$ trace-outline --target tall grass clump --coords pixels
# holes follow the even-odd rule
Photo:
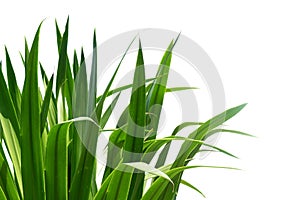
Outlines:
[[[204,167],[221,168],[227,167],[193,165],[188,164],[199,151],[202,146],[207,146],[218,152],[234,157],[236,157],[228,152],[215,146],[204,143],[207,138],[219,132],[228,132],[244,135],[249,135],[241,132],[219,128],[222,124],[237,114],[244,108],[245,104],[232,108],[202,123],[198,122],[185,122],[175,127],[174,131],[167,137],[161,138],[157,137],[161,111],[166,93],[192,89],[188,87],[167,88],[167,83],[171,61],[173,48],[178,38],[171,42],[164,54],[155,77],[145,80],[145,72],[142,45],[140,40],[135,69],[132,83],[115,89],[111,87],[121,65],[122,61],[133,42],[137,42],[135,38],[130,44],[114,73],[107,85],[102,85],[104,92],[97,96],[97,42],[95,33],[93,40],[93,53],[92,66],[86,65],[83,49],[78,57],[75,50],[73,58],[68,56],[69,19],[62,34],[56,23],[57,46],[59,56],[56,75],[48,76],[39,60],[39,37],[41,24],[38,28],[30,48],[25,40],[25,50],[21,57],[24,66],[13,66],[7,49],[5,48],[5,64],[0,63],[0,196],[0,200],[43,200],[84,199],[103,200],[174,200],[181,184],[188,186],[203,195],[199,189],[182,179],[183,172],[188,169]],[[95,156],[98,136],[105,131],[111,131],[107,147],[107,159],[100,185],[96,183],[97,164]],[[128,105],[121,115],[115,127],[106,128],[106,125],[118,101],[121,91],[131,89],[131,95]],[[170,164],[164,164],[170,149],[170,143],[175,140],[183,141],[176,160]],[[22,88],[19,87],[15,73],[20,67],[25,67],[25,80]],[[180,136],[176,133],[190,126],[196,126],[195,130],[185,137]],[[161,151],[155,164],[150,164],[157,151]],[[108,102],[108,96],[114,96],[112,101]],[[6,76],[3,72],[2,67],[6,67]],[[92,70],[89,76],[87,72],[88,67]],[[43,86],[39,85],[39,79],[43,81]]]

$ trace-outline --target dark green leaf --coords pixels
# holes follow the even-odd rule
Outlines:
[[[66,80],[67,56],[68,35],[69,25],[69,17],[68,19],[65,28],[65,32],[64,32],[61,44],[58,48],[59,50],[59,57],[57,73],[56,88],[56,97],[58,97],[59,91],[63,84]]]
[[[20,115],[21,103],[21,95],[16,79],[14,71],[10,58],[7,48],[5,46],[6,60],[7,73],[8,83],[9,89],[12,100],[14,104],[15,109],[18,117],[18,119]]]
[[[50,102],[52,93],[53,83],[53,74],[52,76],[46,90],[44,100],[42,104],[41,110],[40,123],[40,129],[41,133],[42,133],[46,124],[46,122],[48,114]]]
[[[0,112],[3,116],[4,117],[10,120],[14,129],[16,133],[18,138],[19,138],[20,134],[20,127],[19,122],[15,108],[10,94],[8,89],[3,75],[2,70],[1,61],[0,64],[0,89],[1,93],[0,104]]]

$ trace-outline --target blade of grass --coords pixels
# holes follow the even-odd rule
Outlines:
[[[26,70],[26,64],[28,60],[29,54],[29,49],[28,44],[26,38],[25,39],[25,49],[24,47],[25,54],[24,61],[25,59],[24,66]]]
[[[152,139],[156,138],[157,131],[159,123],[160,115],[164,99],[164,94],[165,96],[169,72],[172,56],[172,51],[179,38],[180,34],[176,38],[175,42],[172,40],[165,53],[162,59],[156,75],[156,78],[147,96],[146,111],[146,112],[153,113],[155,117],[150,117],[150,116],[146,119],[147,123],[149,123],[147,127],[148,130],[153,130],[152,135],[150,135],[148,139]]]
[[[107,93],[107,97],[108,97],[116,93],[121,92],[130,88],[132,88],[133,84],[127,84],[129,85],[125,85],[111,90]],[[150,79],[146,79],[145,82],[146,83],[150,82],[156,79],[154,78],[148,78]],[[99,102],[102,97],[102,95],[98,97],[97,98],[97,102]]]
[[[170,182],[161,177],[159,177],[150,187],[147,191],[143,196],[141,200],[155,200],[160,199],[160,196],[165,193],[169,183]],[[173,180],[173,182],[176,184],[176,182],[174,182],[177,179],[173,179],[179,174],[188,169],[199,168],[208,168],[227,169],[237,170],[239,169],[229,167],[209,166],[195,165],[197,166],[184,166],[172,169],[165,173]],[[169,196],[164,196],[168,199],[170,199],[175,192],[176,194],[176,191],[175,190],[171,190],[170,193],[166,194]],[[180,183],[181,182],[177,183],[180,184]]]
[[[45,199],[44,171],[42,155],[41,139],[40,134],[40,110],[39,106],[38,73],[38,45],[39,41],[40,25],[36,33],[26,64],[26,70],[25,81],[22,94],[21,113],[21,155],[22,177],[23,183],[24,195],[24,199],[41,200]]]
[[[106,124],[109,119],[110,115],[111,117],[112,111],[113,111],[120,96],[120,92],[113,100],[112,102],[106,110],[103,115],[100,123],[100,127],[104,128]],[[99,117],[99,115],[98,115],[99,113],[97,113],[97,117]]]
[[[209,132],[225,122],[234,116],[242,110],[246,105],[247,104],[243,104],[230,109],[229,109],[207,121],[202,125],[195,131],[189,135],[189,138],[199,140],[203,140],[204,138]],[[201,146],[201,144],[194,143],[189,141],[185,141],[181,147],[181,148],[178,155],[180,155],[173,164],[172,167],[173,168],[184,166],[188,164],[187,159],[193,158],[198,151]],[[179,187],[180,180],[182,176],[182,173],[178,175],[173,179],[175,182],[175,190],[176,192],[174,193],[171,191],[174,189],[172,185],[168,185],[168,186],[165,193],[159,198],[162,199],[167,199],[165,200],[171,199],[169,200],[176,198],[176,193],[178,191]]]
[[[3,190],[1,186],[0,187],[0,199],[7,200],[7,199]]]
[[[199,193],[202,197],[206,198],[204,194],[197,188],[190,183],[182,179],[181,180],[181,184],[182,184],[194,190]]]
[[[55,22],[56,31],[56,35],[57,43],[58,51],[59,53],[62,42],[62,36],[60,31],[59,28],[57,21],[56,19]]]
[[[0,61],[0,89],[1,93],[0,104],[0,112],[3,116],[4,117],[10,120],[17,135],[18,139],[20,138],[20,127],[19,122],[15,108],[10,94],[5,81],[2,71],[2,64]]]
[[[91,191],[91,187],[95,164],[95,158],[97,141],[99,125],[95,126],[95,125],[88,122],[85,130],[87,134],[84,134],[82,139],[84,143],[90,149],[83,148],[80,157],[79,163],[76,169],[76,172],[73,179],[71,184],[70,195],[70,199],[88,199]],[[92,112],[95,110],[96,104],[97,80],[97,50],[96,35],[94,31],[93,46],[93,58],[89,89],[87,110],[87,114],[92,117],[95,118],[95,113]]]
[[[146,163],[142,162],[132,162],[130,163],[122,163],[125,165],[130,166],[134,168],[151,174],[155,175],[159,177],[161,177],[167,180],[173,184],[173,183],[169,176],[163,172],[156,168],[155,168],[152,166]]]
[[[96,102],[97,86],[97,49],[96,32],[94,29],[93,44],[93,51],[92,66],[90,76],[89,91],[88,100],[88,104],[87,111],[90,116],[93,113],[96,106]]]
[[[75,80],[77,74],[79,70],[79,64],[76,51],[74,51],[73,66],[73,76]]]
[[[129,50],[136,38],[135,36],[127,48],[120,61],[116,69],[107,86],[104,92],[100,98],[99,97],[99,102],[97,108],[97,114],[98,112],[100,117],[102,115],[102,111],[104,103],[105,100],[108,95],[110,89],[116,76],[123,61]],[[101,118],[97,118],[100,119],[100,124],[101,122]]]
[[[107,157],[106,166],[102,180],[102,182],[103,184],[110,175],[116,168],[120,163],[122,159],[122,149],[125,141],[126,135],[126,133],[121,129],[117,129],[117,130],[113,132],[109,138],[109,141],[107,149],[108,149],[107,153]]]
[[[5,156],[0,153],[0,193],[0,199],[10,199],[19,200],[20,198],[15,184],[9,169],[8,164],[3,157],[3,156]]]
[[[113,175],[113,173],[117,172],[115,170],[114,172],[110,174],[102,184],[100,188],[94,198],[94,200],[106,200],[108,189],[109,185],[111,181],[111,179]]]
[[[141,44],[139,40],[139,47],[137,61],[134,76],[132,91],[130,101],[128,119],[129,117],[128,125],[124,147],[125,151],[123,155],[124,159],[124,162],[137,162],[141,159],[139,155],[143,150],[143,146],[145,130],[145,97],[146,99],[145,90],[145,73],[143,55]],[[118,171],[114,174],[112,178],[112,184],[109,185],[108,194],[108,199],[133,199],[131,198],[139,199],[142,195],[142,190],[135,193],[128,193],[137,190],[137,177],[142,175],[142,173],[136,174],[138,173],[132,174],[132,172]],[[125,166],[123,170],[128,170]]]
[[[5,46],[6,62],[7,73],[8,83],[9,89],[12,100],[14,104],[15,109],[17,114],[18,120],[20,116],[21,102],[21,95],[16,79],[14,71],[9,54],[7,49]]]
[[[3,137],[9,154],[14,168],[14,172],[16,176],[16,182],[18,187],[19,187],[21,194],[23,194],[22,173],[21,175],[21,152],[20,145],[15,132],[9,120],[5,118],[0,114],[0,123],[3,130],[2,131]],[[1,146],[1,142],[0,144]]]
[[[75,84],[75,89],[73,93],[73,107],[76,108],[76,112],[73,112],[73,117],[76,118],[84,116],[89,116],[87,115],[88,89],[87,76],[85,60],[83,49],[81,51],[81,65],[79,69],[78,74],[76,77]],[[86,129],[85,126],[86,126],[84,122],[83,122],[75,124],[76,128],[74,131],[72,135],[72,140],[71,171],[71,177],[72,177],[71,181],[72,181],[76,171],[76,169],[79,163],[82,151],[83,146],[80,138],[82,138],[85,133]]]
[[[41,135],[45,127],[49,109],[52,92],[53,86],[53,74],[52,76],[46,90],[44,98],[41,109],[40,122],[40,127]]]
[[[56,88],[56,97],[58,97],[59,91],[63,84],[66,80],[66,76],[67,54],[68,36],[69,24],[69,19],[68,17],[65,27],[65,31],[61,40],[61,44],[58,44],[59,54],[59,58],[57,71]],[[60,39],[58,37],[58,43]]]
[[[217,133],[225,132],[227,133],[231,133],[235,134],[240,135],[251,137],[256,137],[250,134],[239,131],[227,129],[215,129],[211,131],[206,135],[206,139],[207,138]]]
[[[171,145],[172,144],[168,143],[161,152],[156,163],[156,167],[158,168],[164,165],[165,162]],[[189,126],[198,126],[204,123],[194,122],[185,122],[181,124],[176,127],[172,133],[172,136],[174,136],[180,131],[185,128]]]
[[[120,152],[120,150],[124,143],[124,141],[120,141],[119,138],[125,138],[125,134],[124,131],[117,131],[119,132],[114,132],[111,136],[110,142],[108,145],[108,149],[115,153],[111,153],[108,151],[107,159],[110,164],[109,166],[106,166],[103,177],[102,182],[105,181],[106,177],[113,171],[115,165],[118,165],[121,159]],[[113,90],[109,91],[112,84],[115,78],[120,67],[122,62],[127,54],[129,50],[136,38],[135,36],[127,48],[120,61],[107,87],[106,88],[104,94],[97,98],[99,102],[96,109],[98,119],[101,119],[99,123],[103,125],[103,124],[102,120],[106,120],[108,118],[104,115],[101,117],[104,102],[106,98],[107,97],[115,93],[120,92],[127,89],[132,87],[134,85],[132,84],[123,86]],[[123,112],[117,125],[117,127],[121,127],[124,125],[123,123],[127,123],[128,111],[128,109],[124,109],[126,110]],[[122,137],[117,136],[122,134]],[[123,121],[124,118],[124,122]]]
[[[169,92],[176,92],[188,90],[191,90],[200,89],[196,87],[174,87],[172,88],[166,88],[166,91],[164,91],[168,93]]]
[[[70,123],[66,123],[64,124],[60,124],[53,127],[48,135],[46,155],[45,172],[46,170],[46,195],[47,199],[52,199],[63,200],[68,199],[68,182],[67,177],[68,171],[67,166],[68,158],[68,139],[69,129]]]

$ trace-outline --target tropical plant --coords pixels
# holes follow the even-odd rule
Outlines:
[[[133,83],[112,90],[111,87],[123,60],[135,39],[129,45],[109,82],[101,95],[97,97],[97,50],[96,33],[93,39],[93,60],[89,79],[87,73],[84,53],[82,49],[79,62],[76,51],[72,59],[67,55],[68,46],[69,24],[68,18],[63,35],[56,22],[56,29],[58,52],[59,56],[56,80],[53,75],[49,78],[38,58],[39,50],[39,37],[41,24],[38,28],[30,49],[25,39],[25,52],[21,56],[25,69],[25,81],[22,89],[18,86],[13,66],[7,49],[5,47],[7,76],[3,75],[2,65],[0,61],[0,177],[0,199],[24,200],[65,199],[123,200],[127,199],[160,200],[175,199],[180,184],[186,185],[203,195],[198,189],[181,178],[185,170],[202,167],[223,168],[213,166],[189,165],[190,160],[199,152],[202,146],[208,146],[216,151],[235,157],[235,156],[222,149],[205,143],[205,139],[219,132],[228,132],[244,135],[248,134],[236,131],[218,128],[226,121],[233,117],[244,108],[245,104],[230,109],[203,123],[197,122],[185,122],[176,127],[169,137],[158,138],[157,133],[161,110],[166,92],[194,89],[189,87],[167,88],[167,83],[172,55],[172,50],[178,38],[171,42],[164,54],[157,72],[156,76],[150,79],[145,79],[145,73],[142,47],[140,40]],[[96,178],[97,163],[95,157],[98,134],[110,130],[111,134],[107,148],[107,160],[101,185],[97,185]],[[132,90],[129,104],[121,116],[115,128],[111,129],[106,129],[106,124],[117,104],[120,92],[128,89]],[[170,148],[170,141],[179,140],[183,141],[178,158],[170,165],[164,165]],[[177,136],[178,131],[190,126],[198,127],[187,137]],[[162,150],[154,167],[150,162],[158,150]],[[111,95],[116,95],[107,107],[103,105]],[[43,80],[44,91],[39,83],[39,76]]]

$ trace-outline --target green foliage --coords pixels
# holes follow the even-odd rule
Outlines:
[[[232,154],[218,147],[207,144],[205,140],[216,133],[223,132],[247,136],[251,135],[238,131],[220,128],[218,127],[241,111],[246,104],[232,108],[203,123],[197,122],[184,122],[176,127],[168,137],[157,138],[160,115],[164,103],[164,98],[167,93],[198,88],[185,86],[173,88],[167,87],[173,49],[180,36],[171,41],[164,54],[155,77],[146,79],[142,43],[140,39],[134,76],[132,83],[116,88],[111,88],[125,57],[136,38],[131,41],[116,69],[106,86],[101,85],[104,90],[103,94],[97,95],[97,40],[95,31],[93,39],[93,56],[91,66],[86,66],[84,53],[81,49],[80,62],[75,51],[72,59],[68,56],[69,22],[68,18],[63,35],[56,22],[57,47],[59,56],[57,67],[57,77],[53,76],[49,79],[38,57],[39,51],[39,37],[41,24],[38,28],[30,49],[25,39],[25,53],[21,55],[25,70],[25,79],[23,89],[19,87],[15,74],[16,67],[12,64],[7,48],[5,48],[5,56],[7,76],[3,74],[1,61],[0,65],[0,199],[22,199],[29,200],[56,199],[133,200],[137,199],[150,200],[175,199],[180,185],[184,184],[204,197],[203,193],[187,181],[181,179],[183,172],[188,169],[204,167],[234,169],[226,167],[206,166],[190,166],[189,161],[200,151],[201,146],[207,146],[218,152],[234,157]],[[107,148],[107,164],[104,169],[104,174],[101,180],[101,185],[96,185],[97,173],[97,163],[95,158],[98,136],[105,131],[111,132]],[[116,107],[121,92],[131,88],[131,96],[128,105],[124,110],[114,129],[107,129],[106,125]],[[171,165],[165,165],[171,142],[180,139],[183,143],[176,159]],[[178,136],[179,131],[190,126],[198,127],[186,137]],[[152,158],[158,150],[162,150],[153,166]],[[45,91],[40,91],[38,69]],[[108,103],[108,96],[116,95],[112,101]],[[87,67],[92,68],[89,78]],[[152,183],[146,186],[146,182]]]

